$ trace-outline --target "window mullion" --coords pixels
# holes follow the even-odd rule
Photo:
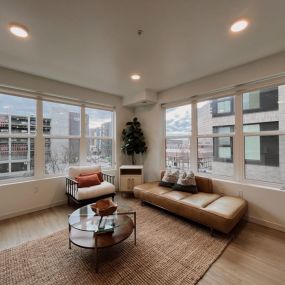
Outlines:
[[[197,173],[197,165],[198,157],[197,159],[198,153],[198,136],[197,109],[197,103],[195,102],[193,102],[191,106],[192,110],[191,111],[192,117],[191,115],[192,134],[190,140],[190,162],[191,168],[194,173]]]
[[[43,104],[41,99],[38,99],[36,104],[36,124],[37,122],[35,141],[35,153],[34,162],[35,168],[34,166],[35,171],[35,175],[36,177],[40,177],[44,175],[45,163],[45,139],[43,135]]]
[[[80,165],[82,165],[86,164],[87,158],[87,145],[86,128],[86,122],[85,117],[86,119],[85,111],[85,107],[83,106],[81,106],[81,130],[80,147]]]
[[[242,94],[237,94],[235,97],[235,131],[233,147],[234,165],[235,173],[235,177],[237,181],[242,181],[244,177],[244,147],[243,126],[243,113]]]

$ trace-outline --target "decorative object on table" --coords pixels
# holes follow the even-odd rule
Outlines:
[[[68,198],[68,205],[72,202],[78,205],[85,205],[90,204],[102,199],[110,197],[114,200],[115,193],[115,189],[114,182],[115,176],[104,173],[101,171],[101,167],[98,164],[93,166],[73,166],[69,168],[69,173],[67,178],[66,176],[66,194]],[[92,186],[85,186],[91,181]],[[83,187],[79,187],[83,184],[81,183],[80,185],[79,181],[84,182]]]
[[[123,143],[121,147],[123,153],[128,155],[131,156],[133,166],[135,163],[135,154],[142,154],[146,152],[147,151],[147,147],[145,141],[144,135],[141,128],[141,124],[136,117],[131,121],[126,123],[126,127],[122,132],[122,139]]]
[[[91,205],[91,208],[97,215],[104,216],[112,215],[116,210],[118,206],[114,202],[110,200],[104,199],[105,200],[100,200],[95,203]]]
[[[122,165],[120,168],[119,191],[122,192],[132,192],[134,187],[136,186],[144,183],[143,172],[143,166],[141,165]]]
[[[198,191],[197,187],[194,173],[191,171],[187,172],[183,171],[184,172],[180,173],[179,178],[176,184],[172,187],[173,189],[174,190],[186,192],[192,193],[193,194],[198,193]]]

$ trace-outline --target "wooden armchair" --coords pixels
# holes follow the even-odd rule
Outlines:
[[[69,174],[66,178],[66,194],[68,198],[68,205],[72,202],[78,205],[85,205],[96,202],[98,200],[110,197],[114,199],[115,194],[115,189],[114,182],[115,176],[104,173],[102,173],[103,179],[104,180],[100,185],[96,185],[88,187],[84,187],[82,188],[78,187],[78,182],[74,179],[81,174],[87,175],[90,174],[97,173],[101,172],[101,166],[74,166],[69,168]]]

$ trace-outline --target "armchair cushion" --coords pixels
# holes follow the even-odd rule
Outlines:
[[[79,200],[91,199],[94,198],[109,194],[115,193],[115,186],[112,184],[106,181],[105,181],[98,185],[88,187],[78,188],[78,190],[75,196],[76,199]]]
[[[104,181],[103,177],[103,173],[101,172],[95,172],[91,174],[89,174],[81,173],[79,177],[83,177],[92,175],[97,174],[98,177],[100,182],[103,182]]]
[[[69,167],[69,177],[73,179],[76,179],[74,178],[81,175],[81,174],[85,175],[89,175],[94,173],[101,172],[101,167],[99,165],[95,165],[93,166],[73,166]]]
[[[97,174],[95,172],[94,174],[81,176],[82,175],[75,177],[75,178],[78,183],[78,186],[79,188],[88,187],[101,184],[101,182]]]

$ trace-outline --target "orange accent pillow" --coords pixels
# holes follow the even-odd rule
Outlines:
[[[91,174],[93,175],[79,176],[75,177],[75,179],[78,183],[78,186],[79,188],[88,187],[101,184],[100,180],[99,179],[97,174]]]
[[[97,174],[98,177],[101,183],[102,182],[104,181],[103,177],[103,173],[101,172],[95,172],[93,173],[86,174],[82,173],[79,175],[81,177],[88,176],[92,175]]]

